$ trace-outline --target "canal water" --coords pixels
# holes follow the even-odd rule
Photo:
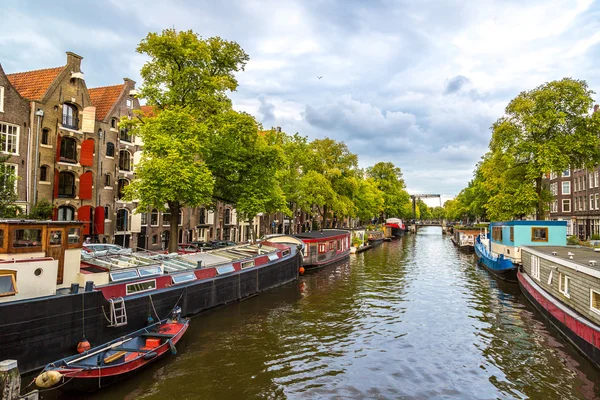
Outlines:
[[[346,261],[303,276],[300,280],[238,303],[219,308],[193,318],[189,331],[178,346],[178,354],[161,360],[132,378],[90,396],[94,399],[231,399],[400,398],[404,399],[451,398],[489,399],[504,398],[564,399],[595,398],[600,396],[600,373],[549,327],[521,294],[518,286],[497,281],[475,263],[473,256],[459,253],[439,228],[431,227],[350,258]],[[68,398],[48,393],[43,398]]]

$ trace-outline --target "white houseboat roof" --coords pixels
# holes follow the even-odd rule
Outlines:
[[[527,251],[534,255],[540,256],[550,261],[576,269],[582,272],[586,272],[585,269],[588,268],[596,271],[600,271],[600,252],[597,252],[590,248],[581,246],[527,246],[522,248],[522,250]]]

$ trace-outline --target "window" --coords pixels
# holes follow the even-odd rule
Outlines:
[[[110,187],[111,185],[111,175],[110,173],[106,173],[105,175],[104,186],[106,187]]]
[[[571,194],[571,192],[570,181],[566,181],[562,182],[562,193],[563,195],[567,195]]]
[[[510,233],[509,240],[512,242],[514,242],[514,227],[510,227]]]
[[[110,207],[109,205],[105,205],[104,208],[104,216],[105,220],[110,220],[111,218],[110,211]]]
[[[0,229],[0,247],[1,249],[4,245],[4,230]]]
[[[56,230],[50,232],[50,239],[49,244],[52,245],[61,245],[62,243],[62,231]]]
[[[570,169],[567,169],[563,171],[562,176],[565,177],[570,177]]]
[[[502,241],[502,227],[492,227],[492,239],[496,241]]]
[[[41,144],[48,145],[49,145],[49,129],[45,128],[42,130]]]
[[[329,250],[334,250],[335,248],[335,243],[334,241],[330,241],[329,244]]]
[[[531,227],[531,240],[535,242],[547,242],[548,240],[548,228],[535,227]]]
[[[570,298],[569,285],[570,278],[567,276],[561,273],[559,273],[559,292],[561,292],[565,297]]]
[[[114,157],[115,146],[114,145],[112,142],[108,142],[106,146],[106,156],[109,157]]]
[[[70,172],[63,171],[59,173],[59,178],[58,197],[67,198],[75,198],[75,179],[74,174]]]
[[[111,128],[112,128],[116,129],[118,125],[117,119],[116,118],[112,118],[111,121]]]
[[[47,182],[48,180],[48,173],[49,167],[44,165],[40,167],[40,181]]]
[[[0,86],[0,112],[4,112],[4,94],[5,90],[4,87]]]
[[[539,258],[536,256],[531,256],[531,276],[535,278],[539,281],[540,279],[540,275]]]
[[[126,285],[126,294],[129,295],[135,293],[143,292],[146,291],[156,289],[156,280],[150,280],[148,281],[138,282]]]
[[[593,188],[593,174],[591,173],[589,173],[589,188]]]
[[[206,212],[205,208],[201,208],[199,209],[198,218],[198,222],[200,225],[205,224],[206,224]]]
[[[595,209],[599,209],[599,194],[595,194]]]
[[[147,225],[147,213],[145,212],[143,213],[141,213],[140,216],[141,221],[141,225]]]
[[[550,174],[550,178],[551,180],[556,179],[557,175],[555,172],[551,172]]]
[[[16,283],[16,271],[6,270],[0,270],[0,297],[16,295],[18,293]]]
[[[242,269],[252,267],[255,265],[254,260],[250,260],[250,261],[241,262],[241,267]]]
[[[326,251],[326,245],[322,243],[318,245],[318,252],[321,253],[325,253]]]
[[[171,215],[170,213],[163,213],[162,215],[163,225],[170,225]]]
[[[128,142],[131,142],[131,134],[129,133],[127,128],[124,128],[120,129],[120,140]]]
[[[78,129],[79,122],[77,115],[77,108],[71,104],[65,103],[63,105],[62,126],[73,129]]]
[[[73,207],[67,206],[62,206],[58,208],[58,212],[57,219],[59,221],[73,221],[75,218],[74,213],[75,215],[75,211]]]
[[[13,232],[13,248],[22,247],[41,247],[42,229],[18,229]]]
[[[230,225],[231,214],[231,210],[227,208],[226,210],[225,208],[224,223],[226,225]]]
[[[157,209],[153,209],[151,212],[150,221],[150,225],[153,226],[158,226],[158,213]]]
[[[158,237],[156,236],[158,235],[153,235],[152,238],[152,243],[153,245],[157,244]]]
[[[565,212],[570,212],[571,210],[571,208],[570,199],[563,199],[562,202],[562,211]]]
[[[129,181],[127,179],[119,178],[118,183],[117,199],[121,200],[124,194],[124,189],[129,183]]]
[[[592,289],[590,289],[590,309],[596,313],[600,314],[600,293],[595,291]],[[0,292],[2,291],[0,288]]]
[[[183,219],[182,217],[183,215],[182,211],[180,209],[178,216],[178,225],[182,225]]]
[[[73,163],[77,163],[77,144],[76,140],[70,137],[62,137],[60,147],[60,160],[63,161]]]
[[[119,170],[127,171],[131,171],[131,153],[125,150],[121,150],[120,152],[119,150]]]
[[[599,185],[599,171],[595,171],[594,173],[594,177],[595,187],[598,187]]]
[[[120,209],[117,211],[116,226],[116,230],[119,231],[127,231],[128,229],[128,214],[129,214],[127,209]]]
[[[129,98],[126,100],[127,108],[129,109],[133,109],[133,100]]]
[[[18,154],[18,144],[19,130],[19,126],[5,123],[0,123],[0,151],[4,153],[14,154]]]

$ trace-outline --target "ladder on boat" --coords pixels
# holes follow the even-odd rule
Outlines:
[[[127,316],[125,304],[123,297],[119,297],[117,298],[112,298],[108,300],[110,304],[110,323],[109,327],[117,327],[127,325]]]

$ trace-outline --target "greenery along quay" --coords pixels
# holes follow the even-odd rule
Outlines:
[[[504,115],[493,124],[489,150],[476,166],[473,178],[455,199],[446,202],[443,209],[447,218],[455,220],[512,220],[535,214],[536,219],[544,220],[552,198],[547,180],[551,172],[563,171],[569,168],[590,169],[600,164],[600,113],[593,111],[593,93],[585,81],[568,78],[543,84],[532,90],[522,92],[507,105]]]
[[[318,214],[321,227],[334,226],[346,218],[358,218],[366,223],[377,217],[398,217],[406,219],[412,216],[412,205],[399,167],[390,162],[380,162],[365,169],[359,168],[357,155],[349,151],[345,143],[328,138],[310,139],[297,133],[292,135],[276,130],[265,130],[252,115],[234,110],[228,94],[239,86],[235,75],[243,71],[249,57],[238,44],[218,37],[203,39],[194,32],[168,29],[158,33],[149,33],[138,45],[137,52],[149,58],[140,71],[143,82],[137,94],[153,111],[144,113],[136,112],[133,118],[122,118],[118,124],[143,141],[143,154],[135,169],[135,177],[125,189],[125,200],[138,202],[138,213],[152,207],[177,216],[182,208],[208,205],[223,201],[234,206],[241,217],[252,221],[256,214],[281,211],[290,216],[300,211]],[[0,161],[0,189],[0,217],[14,216],[16,209],[12,205],[15,199],[13,175],[6,173],[6,166]],[[30,217],[47,218],[51,216],[52,205],[40,202]],[[431,210],[420,200],[416,211],[418,217],[428,219],[434,217],[432,211],[439,213],[442,209]],[[169,251],[176,251],[177,235],[170,235]],[[170,223],[172,233],[177,231],[178,218],[172,217]]]

